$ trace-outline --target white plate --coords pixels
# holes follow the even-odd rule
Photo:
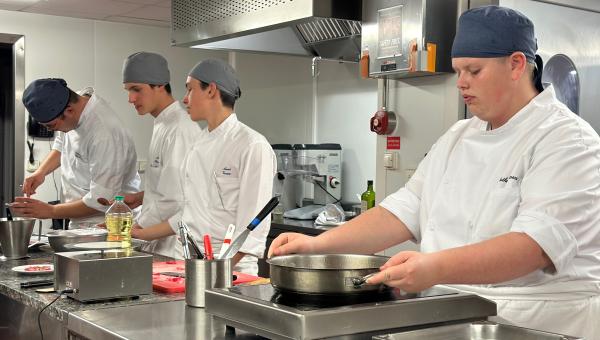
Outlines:
[[[118,249],[122,248],[122,242],[118,241],[105,241],[101,242],[89,242],[73,244],[69,245],[69,248],[77,249],[82,250],[99,250]]]
[[[35,264],[33,265],[26,265],[14,267],[13,266],[12,270],[19,273],[32,275],[39,274],[44,274],[51,273],[55,270],[53,264]],[[47,269],[39,270],[32,270],[32,269],[38,267],[43,267]]]

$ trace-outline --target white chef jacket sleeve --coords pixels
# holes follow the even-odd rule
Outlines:
[[[521,199],[517,216],[511,226],[511,231],[525,233],[536,241],[553,262],[557,273],[564,271],[581,248],[597,247],[595,239],[598,227],[597,222],[600,215],[600,205],[598,201],[600,190],[600,148],[596,139],[589,137],[593,134],[580,125],[575,133],[555,131],[537,146],[530,160],[530,166],[522,180],[520,189]]]
[[[420,219],[421,207],[421,200],[423,187],[432,162],[438,157],[442,157],[439,146],[447,138],[446,133],[434,144],[425,157],[420,163],[413,175],[403,188],[385,198],[379,205],[386,209],[404,223],[413,236],[414,241],[418,243],[421,241]]]
[[[56,150],[62,153],[63,147],[64,136],[64,132],[58,131],[57,130],[57,134],[55,137],[52,147],[53,150]]]
[[[178,181],[181,192],[181,200],[183,201],[181,207],[170,217],[169,217],[167,221],[172,230],[178,235],[179,231],[178,222],[182,221],[183,213],[186,204],[185,201],[184,191],[186,166],[188,157],[189,157],[190,153],[186,152],[181,163],[179,165],[176,176],[176,180]]]
[[[270,145],[266,141],[251,143],[242,157],[240,169],[240,185],[237,216],[236,219],[236,234],[240,233],[272,197],[272,188],[276,167],[276,159],[273,151]],[[270,216],[267,216],[249,235],[246,241],[239,251],[262,258],[264,253],[266,240],[270,227]]]
[[[91,176],[90,185],[90,190],[82,199],[84,204],[89,207],[101,211],[105,211],[109,208],[98,203],[97,199],[101,197],[109,199],[121,191],[125,176],[130,173],[130,169],[125,169],[129,165],[135,166],[135,161],[137,157],[134,146],[120,134],[114,134],[98,133],[89,147],[89,163]]]
[[[187,152],[191,147],[191,141],[187,141],[181,130],[176,129],[174,135],[166,138],[161,151],[161,156],[163,163],[156,187],[157,192],[160,193],[160,197],[156,202],[156,207],[159,211],[162,221],[167,220],[183,208],[183,196],[182,185],[180,175],[180,168],[183,162]],[[146,227],[150,226],[150,222],[149,224],[142,214],[138,222],[141,226]]]

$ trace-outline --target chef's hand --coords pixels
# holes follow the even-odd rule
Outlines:
[[[23,183],[22,190],[24,195],[26,196],[30,196],[36,193],[36,189],[45,181],[45,175],[40,172],[36,171],[30,176],[25,179]]]
[[[268,258],[271,258],[273,256],[277,256],[295,253],[309,253],[313,252],[314,246],[314,237],[301,234],[297,233],[281,233],[278,237],[274,239],[269,249],[268,254]]]
[[[144,228],[143,228],[138,224],[136,223],[132,226],[131,231],[131,237],[133,238],[140,239],[144,240]]]
[[[124,203],[128,205],[130,209],[134,209],[142,204],[143,199],[144,195],[144,191],[136,193],[128,194],[124,194]]]
[[[374,284],[383,283],[391,287],[396,287],[407,292],[419,292],[432,286],[438,284],[436,275],[439,271],[436,267],[434,257],[429,254],[411,251],[402,251],[390,258],[380,269],[380,273],[367,280],[367,284]]]
[[[30,217],[41,219],[49,219],[54,217],[54,208],[56,207],[45,202],[30,198],[26,197],[16,197],[14,202],[11,204],[11,208],[15,216]]]

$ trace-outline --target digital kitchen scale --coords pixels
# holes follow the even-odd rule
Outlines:
[[[391,289],[380,293],[335,295],[319,295],[282,293],[266,283],[266,285],[241,286],[224,289],[212,289],[206,291],[206,312],[224,321],[227,325],[273,339],[320,339],[350,335],[383,334],[395,330],[434,324],[449,323],[467,320],[483,320],[490,316],[496,315],[496,306],[494,302],[473,294],[463,293],[440,287],[435,287],[416,294],[402,294],[398,289]]]

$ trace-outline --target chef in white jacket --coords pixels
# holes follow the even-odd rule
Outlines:
[[[105,100],[96,95],[91,87],[77,93],[71,91],[64,79],[36,79],[26,89],[23,94],[23,103],[33,117],[51,130],[59,131],[49,154],[36,171],[24,180],[23,191],[27,197],[17,197],[13,207],[14,212],[18,215],[43,219],[70,219],[70,228],[88,227],[104,221],[104,213],[107,208],[97,202],[98,198],[112,199],[116,194],[139,192],[140,179],[136,166],[136,153],[133,141],[114,111]],[[46,176],[60,167],[61,173],[61,185],[64,203],[53,205],[28,197],[36,193],[36,189],[43,183]]]
[[[136,207],[142,204],[142,209],[135,226],[143,228],[155,225],[167,220],[178,212],[183,207],[183,193],[179,176],[179,170],[186,154],[191,148],[194,141],[201,133],[201,129],[196,122],[192,121],[181,104],[172,97],[170,83],[170,74],[167,61],[164,57],[158,54],[149,52],[136,52],[125,59],[122,72],[124,88],[128,93],[129,102],[134,106],[140,116],[150,114],[154,119],[154,126],[148,154],[148,163],[145,174],[144,191],[125,196],[125,202],[132,207]],[[176,236],[170,235],[153,241],[144,246],[143,250],[154,253],[175,258],[183,258],[181,245]]]
[[[183,101],[193,121],[207,121],[207,127],[198,138],[182,165],[181,178],[183,182],[185,205],[182,212],[170,218],[168,222],[148,228],[132,230],[132,236],[144,239],[152,239],[177,232],[177,223],[182,220],[190,226],[193,236],[200,241],[204,235],[210,235],[215,253],[219,253],[228,224],[237,225],[236,235],[240,233],[271,198],[273,178],[276,167],[276,160],[273,150],[265,137],[239,121],[233,110],[235,102],[241,95],[238,78],[231,66],[221,60],[207,59],[197,64],[190,72],[186,82],[187,93]],[[270,218],[266,217],[250,235],[240,250],[233,258],[234,270],[256,275],[258,271],[257,259],[264,254],[266,238],[270,227]]]
[[[369,282],[387,284],[413,293],[438,284],[448,284],[457,289],[481,295],[497,302],[499,319],[524,327],[583,337],[589,340],[600,340],[600,138],[593,128],[557,100],[552,85],[544,90],[541,84],[542,60],[536,54],[537,46],[531,21],[520,13],[506,8],[490,6],[467,11],[461,17],[452,50],[452,63],[457,75],[457,86],[474,117],[454,124],[434,145],[405,187],[384,199],[379,206],[341,226],[314,238],[295,234],[284,234],[274,240],[268,255],[309,252],[348,252],[373,253],[409,240],[420,242],[421,252],[402,251],[391,258]]]

